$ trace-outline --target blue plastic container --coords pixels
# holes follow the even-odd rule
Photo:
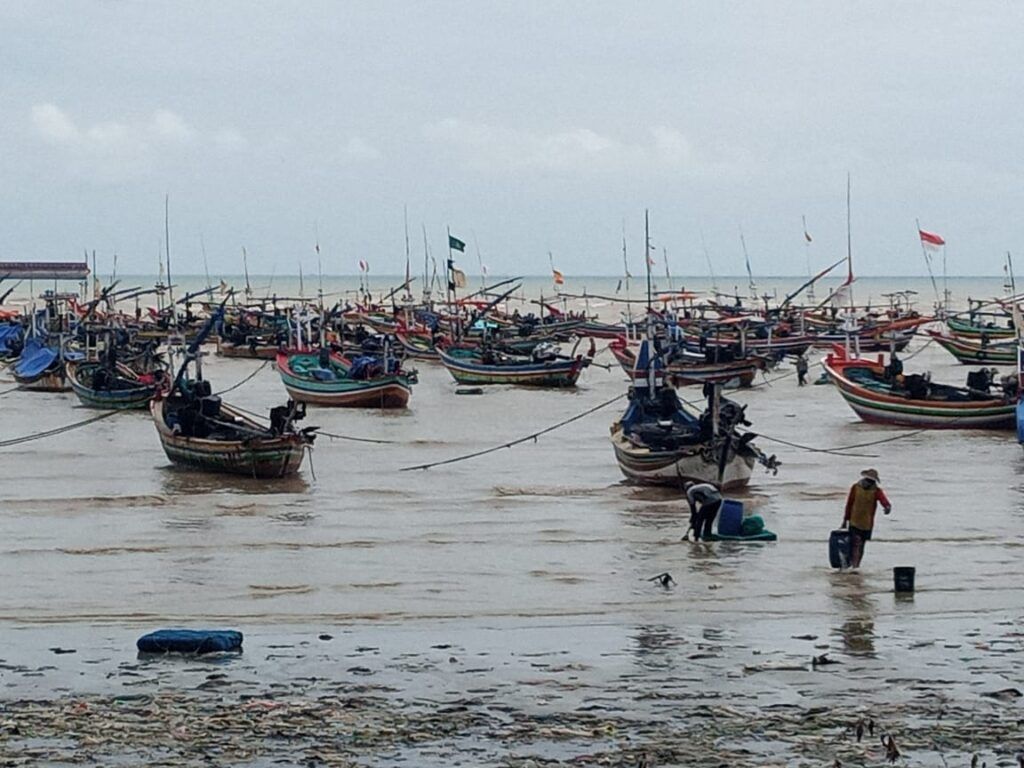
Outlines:
[[[744,510],[743,503],[735,500],[728,499],[724,499],[718,517],[717,534],[725,536],[740,536]]]
[[[849,531],[845,529],[838,529],[831,532],[829,542],[829,560],[831,567],[835,568],[844,569],[850,566],[851,558],[851,539]]]

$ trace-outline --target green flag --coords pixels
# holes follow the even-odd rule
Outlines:
[[[466,245],[464,242],[453,236],[449,235],[449,248],[456,251],[464,252]]]

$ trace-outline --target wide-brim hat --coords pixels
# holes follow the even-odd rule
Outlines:
[[[861,476],[872,480],[876,483],[879,483],[880,481],[879,473],[874,468],[870,468],[862,471]]]

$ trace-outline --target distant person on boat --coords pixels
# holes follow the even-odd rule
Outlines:
[[[809,368],[808,362],[806,357],[804,354],[800,354],[797,358],[796,363],[796,371],[798,378],[798,386],[805,386],[807,382],[807,376]]]
[[[894,383],[903,373],[903,363],[897,356],[895,352],[892,352],[889,363],[885,367],[883,373],[886,380]]]
[[[874,469],[862,470],[860,480],[851,486],[847,499],[843,521],[841,527],[849,529],[851,541],[850,564],[852,568],[858,568],[862,559],[866,542],[871,539],[877,506],[881,504],[887,516],[893,507],[879,484],[879,473]]]
[[[723,497],[717,488],[709,483],[702,483],[698,484],[691,481],[684,485],[691,514],[689,528],[683,538],[687,539],[691,528],[694,532],[694,541],[710,539],[713,523],[722,505]]]

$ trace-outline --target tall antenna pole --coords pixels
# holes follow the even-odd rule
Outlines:
[[[652,292],[651,269],[649,222],[649,209],[645,209],[645,260],[647,291],[647,304],[648,314],[650,314],[652,307]]]
[[[852,284],[853,280],[852,259],[852,236],[851,213],[851,176],[848,171],[847,182],[847,256],[848,263],[849,301],[850,311],[853,312],[854,308],[854,302]]]
[[[177,324],[177,319],[176,306],[174,300],[173,285],[171,265],[171,259],[169,243],[169,194],[165,194],[165,250],[167,270],[168,291],[171,313],[172,324],[176,330]]]
[[[411,284],[411,261],[409,232],[408,223],[407,206],[403,205],[404,228],[406,257],[406,266],[405,279],[406,283],[405,292],[405,298],[412,299],[410,286]]]

